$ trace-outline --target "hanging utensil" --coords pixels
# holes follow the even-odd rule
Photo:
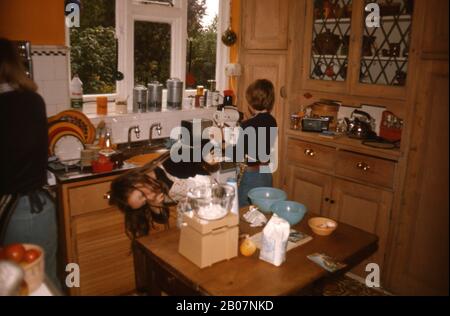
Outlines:
[[[119,71],[119,60],[118,62],[119,54],[119,45],[117,37],[115,40],[116,51],[115,68],[116,70],[114,74],[114,79],[117,81],[121,81],[124,79],[124,75],[123,73]]]

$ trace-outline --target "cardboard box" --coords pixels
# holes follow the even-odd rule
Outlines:
[[[215,263],[225,260],[229,260],[238,256],[239,220],[237,215],[230,213],[223,219],[215,221],[205,221],[195,216],[193,212],[188,212],[183,215],[183,224],[181,231],[179,246],[179,252],[196,265],[201,268],[209,267]]]

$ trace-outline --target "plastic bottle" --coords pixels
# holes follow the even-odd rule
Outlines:
[[[70,90],[71,108],[78,110],[82,110],[83,104],[83,86],[82,88],[83,83],[82,82],[77,74],[75,74],[70,84]]]
[[[238,216],[239,219],[239,204],[238,193],[238,189],[237,180],[234,178],[230,178],[227,180],[227,184],[233,187],[235,192],[235,193],[231,209],[231,213],[232,213]]]

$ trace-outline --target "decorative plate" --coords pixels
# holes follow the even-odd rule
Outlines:
[[[73,165],[77,164],[80,160],[81,152],[84,148],[83,143],[77,134],[73,132],[68,131],[59,134],[55,139],[54,143],[52,145],[52,150],[55,156],[57,156],[59,160],[62,164],[69,165]]]
[[[62,122],[71,123],[76,125],[82,130],[85,141],[87,144],[91,144],[95,141],[96,130],[94,126],[86,115],[81,112],[72,110],[67,110],[49,118],[48,120],[49,128],[55,124]]]
[[[57,123],[49,127],[48,131],[48,135],[49,141],[50,142],[52,138],[54,138],[59,133],[63,131],[73,131],[77,133],[82,141],[85,143],[86,141],[84,134],[81,128],[76,125],[72,123],[60,122]]]

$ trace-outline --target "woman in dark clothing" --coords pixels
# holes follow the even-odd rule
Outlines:
[[[19,55],[13,42],[0,38],[0,146],[1,150],[0,159],[0,245],[6,245],[14,243],[28,243],[40,245],[45,252],[46,275],[58,285],[56,274],[57,229],[56,212],[54,204],[42,187],[47,184],[47,172],[46,174],[48,143],[46,108],[42,97],[36,93],[37,87],[35,83],[27,77]]]

